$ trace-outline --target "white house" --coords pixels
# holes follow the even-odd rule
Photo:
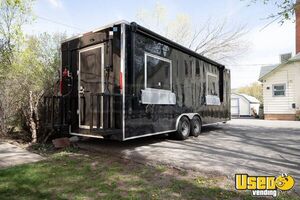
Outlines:
[[[259,110],[260,102],[255,97],[244,94],[232,93],[231,96],[231,115],[234,117],[246,117],[255,116],[259,115]]]
[[[300,108],[300,52],[296,56],[292,57],[287,54],[281,56],[281,63],[276,65],[262,67],[260,73],[259,81],[261,81],[263,86],[263,97],[264,111],[265,119],[284,120],[295,120],[299,112]]]
[[[265,119],[286,120],[293,120],[300,119],[300,0],[296,0],[295,11],[296,21],[295,26],[295,50],[296,54],[293,58],[291,55],[293,54],[285,54],[281,55],[281,63],[275,65],[262,67],[260,72],[259,81],[261,81],[263,86],[263,97],[264,111]]]

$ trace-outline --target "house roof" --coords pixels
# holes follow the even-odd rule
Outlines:
[[[260,103],[260,101],[256,98],[252,96],[244,94],[239,94],[244,97],[251,103]]]
[[[300,53],[297,54],[293,57],[288,60],[291,62],[300,61]]]
[[[263,78],[269,74],[273,71],[281,67],[286,65],[287,64],[294,62],[296,62],[300,61],[300,53],[297,54],[293,57],[288,60],[288,61],[284,63],[271,65],[267,66],[262,66],[260,71],[259,80],[260,82],[262,79]]]
[[[256,98],[252,96],[245,94],[241,93],[243,94],[239,93],[231,93],[233,94],[244,97],[245,99],[251,103],[260,103],[260,101]]]
[[[278,67],[279,64],[273,64],[275,65],[263,66],[262,66],[260,71],[259,80],[270,72],[274,69]]]

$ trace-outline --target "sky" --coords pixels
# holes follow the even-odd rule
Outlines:
[[[246,26],[248,32],[243,39],[248,45],[248,50],[239,56],[226,63],[226,67],[231,70],[231,79],[232,88],[236,88],[248,85],[258,80],[260,66],[279,63],[279,55],[285,53],[295,53],[295,24],[290,21],[281,25],[275,22],[264,28],[270,21],[265,19],[271,14],[276,12],[276,8],[273,4],[265,5],[259,3],[248,6],[250,0],[220,0],[216,1],[198,0],[160,0],[159,3],[167,8],[166,12],[169,18],[171,18],[179,14],[184,14],[189,15],[193,25],[197,26],[200,23],[204,23],[208,19],[212,19],[218,21],[226,19],[228,28],[234,28],[240,26]],[[25,27],[25,32],[32,34],[37,34],[43,32],[47,32],[51,33],[58,32],[65,32],[70,36],[76,34],[87,32],[118,20],[137,21],[137,14],[142,10],[152,10],[159,1],[151,0],[116,0],[112,1],[96,0],[37,0],[34,5],[33,11],[36,16],[35,21]]]

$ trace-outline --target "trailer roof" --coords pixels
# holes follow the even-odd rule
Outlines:
[[[225,66],[202,55],[177,43],[146,28],[134,22],[129,23],[128,21],[124,20],[120,20],[98,28],[91,31],[89,32],[97,32],[116,25],[123,24],[130,25],[132,28],[132,30],[137,31],[161,42],[173,47],[174,48],[205,61],[209,63],[217,66],[223,68],[225,68]],[[86,33],[82,34],[81,34],[74,36],[62,41],[62,43],[64,43],[81,37]]]
[[[119,20],[121,21],[117,21],[104,26],[99,27],[91,31],[87,32],[86,33],[93,32],[93,33],[96,32],[103,30],[107,28],[112,27],[116,25],[122,24],[126,24],[129,25],[130,23],[128,21],[124,20]],[[75,39],[82,37],[85,33],[83,33],[81,34],[79,34],[66,39],[61,42],[64,43],[72,40]]]

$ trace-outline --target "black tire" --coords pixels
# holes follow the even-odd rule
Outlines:
[[[198,137],[201,133],[202,123],[199,117],[198,116],[194,116],[191,121],[191,135],[195,137]]]
[[[188,118],[186,117],[182,117],[179,122],[177,129],[177,131],[175,133],[175,137],[180,140],[184,140],[188,138],[190,133],[190,122]]]

